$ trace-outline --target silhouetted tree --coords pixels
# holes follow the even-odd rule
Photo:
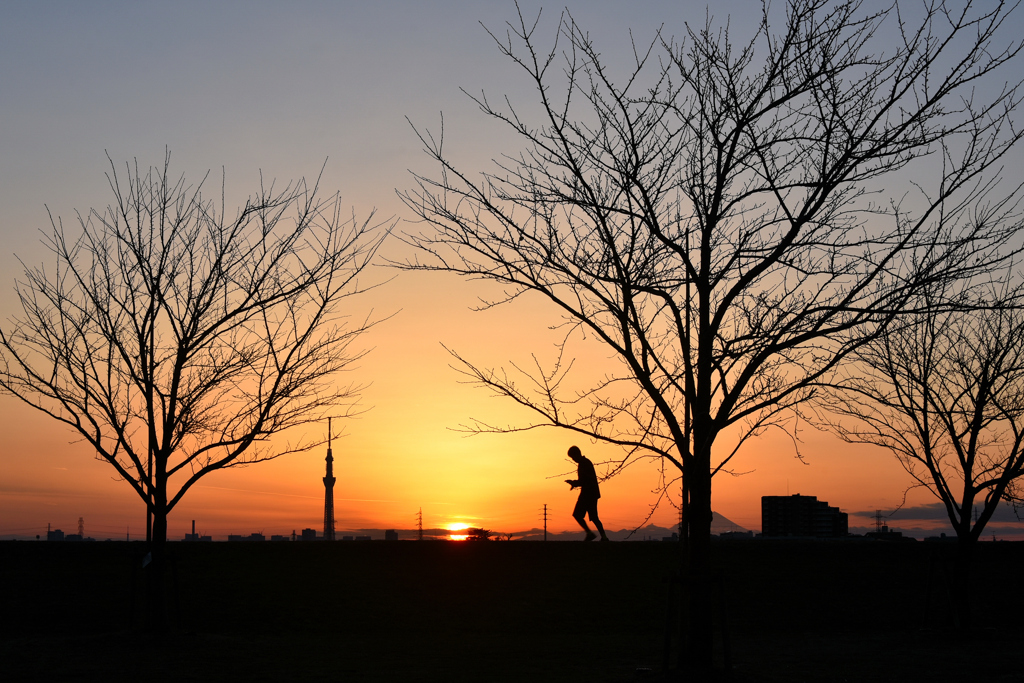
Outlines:
[[[961,626],[970,625],[970,566],[976,543],[998,506],[1017,497],[1013,487],[1024,475],[1024,308],[1024,286],[1005,283],[989,286],[989,295],[976,309],[943,311],[924,300],[920,307],[924,312],[903,318],[886,330],[885,334],[858,349],[829,397],[828,408],[845,419],[833,420],[834,429],[846,442],[878,445],[891,451],[919,486],[927,489],[941,501],[958,540],[954,577],[954,592]],[[927,299],[948,299],[947,292],[936,292]]]
[[[466,541],[489,541],[492,531],[481,528],[468,528]]]
[[[708,572],[712,477],[725,470],[744,441],[789,416],[813,393],[813,385],[907,305],[922,286],[971,276],[1005,257],[990,250],[1012,232],[996,204],[975,214],[992,190],[994,167],[1020,137],[1010,119],[1020,97],[1016,86],[985,85],[1020,52],[1019,43],[1003,47],[995,41],[1009,10],[1000,2],[951,8],[930,3],[913,16],[894,6],[867,15],[859,2],[789,0],[783,17],[765,7],[759,29],[748,42],[737,43],[727,26],[688,27],[682,43],[657,35],[647,46],[634,46],[634,60],[624,71],[606,64],[590,36],[565,12],[553,48],[538,47],[536,22],[519,21],[492,38],[537,90],[537,102],[521,109],[507,98],[471,97],[485,115],[508,127],[524,145],[479,176],[457,166],[443,146],[444,137],[417,131],[427,153],[441,168],[435,176],[415,175],[417,187],[401,197],[429,228],[406,238],[420,253],[404,267],[448,272],[498,283],[505,293],[484,305],[506,304],[527,294],[549,302],[564,318],[565,338],[551,367],[491,369],[454,355],[468,377],[531,410],[537,421],[508,427],[475,422],[470,431],[514,431],[552,424],[624,448],[624,462],[648,455],[682,473],[689,572],[698,578]],[[574,333],[596,339],[613,354],[604,377],[577,391],[569,387]],[[705,591],[696,591],[689,636],[695,661],[710,662],[710,610]],[[730,437],[725,453],[715,447],[723,433]]]
[[[105,209],[79,214],[77,229],[70,230],[51,216],[52,231],[44,241],[56,261],[52,267],[27,267],[16,288],[23,311],[0,330],[0,387],[73,430],[141,497],[153,522],[149,535],[155,560],[167,538],[167,516],[196,482],[218,469],[267,460],[315,446],[303,438],[291,444],[266,444],[271,435],[353,409],[359,386],[336,386],[337,375],[364,354],[351,344],[373,324],[369,319],[346,324],[340,304],[367,288],[358,279],[388,231],[343,215],[338,194],[325,199],[303,181],[279,190],[262,186],[233,216],[226,213],[222,190],[219,204],[206,199],[201,188],[170,176],[168,152],[162,167],[140,172],[137,163],[119,173],[112,161],[108,179],[114,201]]]

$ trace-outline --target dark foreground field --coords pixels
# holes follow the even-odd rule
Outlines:
[[[466,543],[436,542],[171,544],[174,565],[169,634],[156,640],[142,629],[140,545],[124,543],[0,542],[0,680],[254,681],[662,681],[669,576],[677,550],[669,543]],[[726,635],[716,630],[716,658],[722,663],[722,642],[730,643],[732,669],[722,681],[1024,681],[1021,574],[1024,569],[1024,543],[984,543],[977,567],[981,585],[976,606],[979,627],[965,637],[954,633],[942,582],[943,555],[952,548],[930,544],[747,542],[717,543],[715,555],[721,582],[712,589],[728,615]]]

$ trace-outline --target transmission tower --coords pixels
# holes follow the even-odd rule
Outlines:
[[[335,540],[335,525],[334,512],[333,489],[336,479],[333,475],[333,459],[331,445],[331,419],[329,416],[328,421],[328,446],[326,459],[326,475],[323,479],[325,487],[324,530],[323,536],[325,541],[331,541]]]
[[[78,534],[80,538],[84,540],[85,536],[84,531],[84,518],[80,517],[78,521]]]
[[[544,535],[543,540],[547,542],[547,529],[548,515],[547,504],[543,504],[543,523]]]
[[[422,513],[422,509],[420,506],[417,516],[418,540],[423,541],[423,532]]]

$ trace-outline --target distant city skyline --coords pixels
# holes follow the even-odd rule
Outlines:
[[[889,511],[883,511],[883,521],[892,531],[902,533],[905,537],[921,540],[938,536],[943,533],[952,536],[952,530],[940,515],[944,513],[935,504],[897,512],[895,516]],[[242,526],[227,528],[209,528],[197,520],[197,535],[210,536],[216,541],[226,541],[229,535],[247,535],[260,532],[269,540],[272,535],[291,536],[292,530],[300,537],[304,529],[313,529],[322,540],[322,530],[315,527],[296,527],[289,531],[279,524],[271,527],[251,528]],[[1024,532],[1012,509],[1007,508],[996,515],[987,527],[981,541],[1002,540],[1024,541]],[[335,530],[336,539],[352,536],[370,535],[375,540],[383,540],[386,531],[392,529],[398,532],[400,540],[414,540],[418,534],[417,527],[347,527],[339,525]],[[679,528],[648,524],[637,528],[608,529],[608,534],[615,540],[626,540],[622,537],[632,533],[632,540],[642,540],[645,535],[669,535]],[[99,531],[91,531],[92,527],[86,524],[86,535],[97,540],[125,540],[126,533],[134,540],[144,540],[144,528],[140,526],[133,533],[131,526],[118,530],[101,527]],[[713,533],[718,534],[734,531],[761,533],[761,523],[745,528],[716,511]],[[871,524],[849,525],[849,534],[859,536],[875,531],[875,518],[877,511],[845,512],[858,519],[871,519]],[[543,538],[543,526],[513,530],[492,528],[483,526],[496,534],[513,534],[515,539],[522,540],[526,537]],[[34,529],[0,535],[0,540],[33,540],[36,533],[45,541],[47,529],[45,524],[40,532]],[[549,528],[549,540],[580,540],[584,534],[577,529],[561,528],[557,532]],[[430,527],[424,526],[424,538],[447,538],[456,531],[442,526]],[[64,531],[65,535],[73,533],[74,526],[68,524],[66,530],[57,524],[50,523],[51,529]],[[171,533],[170,541],[182,541],[190,533],[187,527],[184,534]],[[919,521],[930,522],[923,527]]]

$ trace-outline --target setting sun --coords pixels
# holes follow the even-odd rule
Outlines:
[[[455,532],[464,531],[469,528],[469,525],[465,523],[448,523],[446,526],[450,532]],[[468,538],[468,534],[449,533],[449,540],[460,541],[464,541]]]

